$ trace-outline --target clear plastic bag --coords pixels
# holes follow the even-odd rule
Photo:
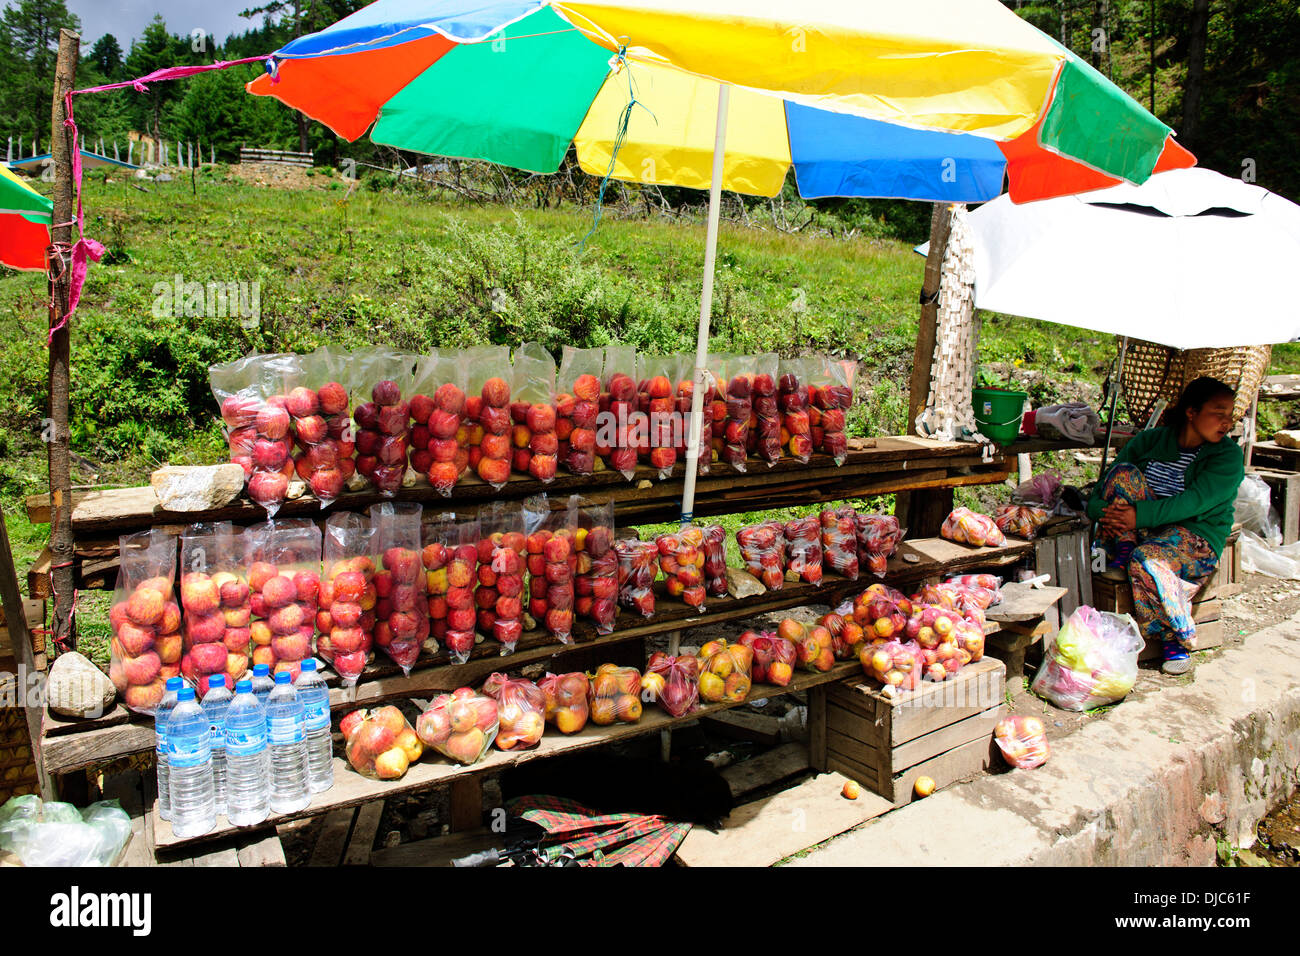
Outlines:
[[[463,687],[450,694],[442,694],[435,698],[417,720],[416,732],[421,742],[462,765],[473,765],[485,756],[499,732],[498,703],[492,698]]]
[[[609,344],[604,349],[602,360],[602,393],[598,402],[598,412],[608,414],[613,422],[628,419],[637,409],[636,381],[637,369],[637,356],[633,345]],[[616,428],[601,428],[597,426],[595,454],[601,458],[607,468],[618,472],[630,481],[634,477],[637,465],[637,449],[625,430],[621,435]]]
[[[872,585],[854,599],[852,614],[854,620],[864,629],[867,639],[889,639],[903,633],[914,610],[913,602],[896,590],[880,583]]]
[[[545,720],[565,735],[577,733],[585,727],[589,717],[589,680],[586,674],[581,672],[572,672],[558,675],[548,672],[538,685],[545,697]]]
[[[599,500],[571,496],[570,505],[575,510],[577,525],[575,540],[578,550],[577,571],[575,581],[575,606],[579,615],[592,621],[598,634],[604,636],[613,633],[617,612],[618,576],[618,557],[614,545],[614,509],[612,499]]]
[[[753,660],[753,649],[741,643],[729,644],[722,640],[714,640],[703,645],[697,655],[699,663],[699,696],[709,703],[726,702],[735,703],[744,702],[752,685],[751,671]]]
[[[781,360],[779,368],[778,393],[778,406],[781,413],[781,443],[790,456],[803,463],[809,462],[813,450],[809,410],[810,404],[807,363],[803,357]]]
[[[447,601],[449,587],[447,569],[454,550],[451,533],[455,520],[454,514],[443,513],[434,520],[423,524],[421,560],[425,576],[425,588],[428,601],[428,613],[430,620],[430,635],[436,642],[444,642],[448,626],[449,607]]]
[[[1240,546],[1242,550],[1242,566],[1245,571],[1285,579],[1300,579],[1300,541],[1284,547],[1273,547],[1252,531],[1242,529],[1240,537]]]
[[[267,664],[273,673],[288,671],[293,681],[298,678],[301,662],[312,653],[319,596],[322,553],[322,530],[309,519],[289,519],[251,526],[246,531],[251,618],[250,631],[253,644],[252,665]]]
[[[722,367],[726,383],[725,395],[726,415],[723,432],[722,460],[731,465],[736,471],[745,472],[747,468],[749,438],[753,416],[753,385],[755,369],[755,362],[753,356],[729,356],[722,359]]]
[[[1052,512],[1035,506],[1010,504],[999,506],[995,512],[993,519],[998,528],[1005,535],[1009,534],[1028,540],[1036,538],[1038,531],[1052,516]]]
[[[446,567],[447,577],[446,601],[448,610],[445,641],[452,663],[462,664],[468,661],[476,641],[477,616],[475,590],[478,579],[479,547],[481,532],[479,515],[468,517],[457,516],[446,526],[450,553]]]
[[[1234,512],[1234,521],[1242,524],[1244,529],[1258,535],[1268,544],[1278,548],[1282,543],[1282,529],[1278,513],[1272,505],[1271,490],[1265,481],[1257,475],[1248,474],[1243,479],[1237,490]]]
[[[681,423],[680,443],[678,447],[678,457],[685,462],[688,453],[690,418],[695,387],[695,354],[680,355],[679,378],[676,388],[676,407]],[[701,404],[701,428],[698,448],[697,475],[709,474],[713,459],[714,409],[717,404],[717,388],[712,374],[706,373],[707,382]],[[720,406],[725,417],[725,402]]]
[[[221,408],[231,459],[243,467],[248,480],[248,497],[274,517],[287,496],[289,483],[296,475],[292,454],[294,439],[291,416],[287,409],[290,384],[301,375],[300,356],[285,354],[251,354],[242,359],[209,368],[210,386]]]
[[[787,617],[780,622],[777,632],[778,636],[790,641],[796,646],[796,660],[799,666],[809,671],[824,672],[831,670],[834,665],[834,639],[829,629],[821,625],[808,625]]]
[[[832,637],[832,649],[835,660],[848,660],[856,658],[861,645],[866,639],[865,629],[851,616],[851,605],[842,611],[830,612],[818,619],[817,624],[827,629]]]
[[[178,664],[163,665],[162,653],[171,654],[169,648],[180,639],[181,614],[173,586],[177,555],[177,538],[157,528],[119,537],[120,567],[109,618],[113,633],[110,647],[110,677],[127,707],[139,713],[151,714],[162,699],[165,685],[164,666],[172,677],[180,673]]]
[[[1032,769],[1043,765],[1051,754],[1045,727],[1040,719],[1033,716],[1016,715],[1003,718],[995,727],[994,740],[1003,756],[1012,767],[1020,769]]]
[[[503,673],[492,673],[482,687],[483,693],[497,701],[499,728],[495,738],[495,744],[499,750],[506,751],[527,749],[539,743],[545,730],[546,697],[543,691],[531,681],[524,679],[512,679]]]
[[[702,527],[705,560],[703,569],[707,594],[712,597],[725,597],[728,593],[726,554],[726,531],[721,525],[707,525]]]
[[[529,574],[529,613],[538,626],[545,628],[550,635],[565,644],[573,644],[573,626],[575,602],[575,580],[578,563],[576,544],[577,516],[570,503],[561,508],[553,509],[547,496],[541,495],[524,502],[527,570]]]
[[[952,541],[977,547],[1000,547],[1006,544],[1004,535],[992,518],[963,507],[958,507],[953,510],[945,520],[940,530],[940,536]]]
[[[357,428],[356,439],[357,471],[383,495],[391,498],[405,481],[410,447],[410,406],[408,397],[412,392],[415,368],[421,357],[385,347],[354,352],[353,365],[362,394],[368,394],[371,399],[356,406],[353,415]]]
[[[594,473],[597,419],[599,415],[602,386],[603,348],[580,349],[565,345],[563,349],[556,387],[557,435],[560,459],[572,474],[587,475]]]
[[[768,590],[782,590],[785,577],[785,547],[784,524],[776,521],[767,521],[739,529],[736,536],[739,549],[747,572],[759,579]]]
[[[544,483],[552,482],[557,472],[559,443],[556,431],[556,365],[550,353],[539,343],[531,342],[520,346],[513,352],[511,417],[512,421],[512,467],[515,472],[528,475]]]
[[[639,613],[644,619],[653,617],[655,610],[655,595],[653,584],[658,572],[658,550],[655,542],[632,539],[622,539],[616,542],[615,547],[619,562],[619,606]]]
[[[637,450],[640,460],[656,470],[660,480],[669,478],[678,459],[678,446],[683,430],[680,424],[686,420],[678,415],[678,399],[675,394],[674,384],[678,379],[683,357],[678,355],[650,355],[642,353],[637,356],[637,388],[635,425],[629,428],[628,443]]]
[[[701,611],[705,610],[707,595],[704,576],[704,567],[706,560],[703,530],[693,525],[685,525],[678,532],[662,534],[656,537],[655,542],[659,555],[660,570],[664,573],[666,590],[669,596],[679,599],[689,606]]]
[[[797,660],[797,650],[793,642],[770,631],[760,632],[747,631],[738,638],[738,643],[750,648],[753,653],[753,660],[751,668],[751,679],[757,683],[767,683],[780,687],[788,686],[792,679]]]
[[[466,418],[478,428],[471,427],[469,435],[468,464],[482,480],[498,491],[508,482],[511,468],[511,383],[513,372],[509,349],[505,346],[478,346],[464,352],[468,368]]]
[[[316,621],[318,633],[317,653],[330,664],[346,686],[354,685],[371,658],[376,620],[377,590],[374,583],[377,548],[375,526],[359,514],[340,513],[330,516],[325,525],[323,536],[323,564]]]
[[[826,356],[818,356],[820,367],[811,372],[810,385],[811,413],[810,423],[814,449],[831,456],[837,465],[842,465],[847,459],[846,415],[852,405],[856,363],[849,360],[835,360]]]
[[[682,717],[697,707],[699,695],[699,663],[696,657],[686,655],[674,657],[658,651],[652,654],[647,665],[647,672],[659,675],[663,680],[663,686],[655,695],[658,702],[671,717]]]
[[[425,475],[434,489],[444,496],[450,496],[455,486],[469,467],[469,426],[466,422],[468,372],[467,363],[462,352],[435,350],[433,354],[420,359],[415,366],[411,407],[412,422],[410,462],[414,470]]]
[[[523,631],[524,582],[526,541],[524,515],[518,505],[498,501],[480,513],[480,538],[478,550],[478,584],[474,596],[478,611],[477,620],[479,633],[490,636],[501,644],[503,653],[512,654]]]
[[[375,528],[374,545],[380,560],[373,581],[376,591],[374,642],[408,675],[429,638],[429,623],[425,576],[422,572],[422,505],[410,502],[382,502],[370,507],[371,524]]]
[[[588,691],[588,701],[591,722],[601,726],[607,726],[618,722],[635,724],[641,718],[643,710],[641,698],[641,673],[635,668],[606,663],[599,666],[590,680]]]
[[[782,417],[778,400],[779,359],[776,353],[763,353],[753,356],[754,372],[751,401],[753,410],[751,436],[755,456],[770,467],[780,459],[782,451]]]
[[[859,514],[857,518],[857,535],[860,565],[880,579],[886,575],[889,560],[896,552],[906,532],[900,525],[896,517],[891,515]]]
[[[861,648],[859,659],[864,673],[887,687],[892,687],[899,691],[914,690],[919,686],[924,668],[924,662],[920,647],[915,642],[892,640],[881,643],[866,644]]]
[[[287,395],[286,409],[290,415],[299,451],[295,456],[295,470],[324,508],[338,498],[355,471],[353,429],[349,413],[351,397],[345,384],[348,355],[347,351],[323,347],[299,358],[299,372],[295,385]]]
[[[1059,473],[1049,470],[1038,474],[1018,485],[1012,494],[1012,501],[1019,504],[1027,505],[1046,510],[1052,514],[1060,501],[1064,483]]]
[[[346,739],[346,758],[354,770],[366,777],[383,780],[396,780],[404,776],[410,765],[418,761],[422,755],[425,742],[396,706],[388,705],[366,713],[359,724],[352,728]]]
[[[202,698],[209,690],[209,677],[215,674],[225,674],[231,687],[249,669],[251,654],[251,593],[244,574],[247,567],[247,542],[242,534],[236,535],[230,522],[190,526],[181,537],[181,561],[180,594],[184,625],[183,634],[159,635],[154,647],[163,664],[163,677],[174,676],[176,665]]]
[[[821,586],[823,579],[823,562],[820,521],[817,515],[792,519],[784,525],[786,567],[787,573],[795,575],[803,583]]]
[[[823,556],[823,561],[833,572],[851,580],[858,580],[860,568],[857,534],[857,513],[851,506],[845,505],[837,509],[825,509],[819,515]]]
[[[1081,711],[1119,701],[1129,693],[1137,678],[1138,656],[1145,644],[1132,617],[1097,610],[1083,605],[1069,617],[1045,652],[1044,660],[1032,684],[1033,692],[1065,710]]]

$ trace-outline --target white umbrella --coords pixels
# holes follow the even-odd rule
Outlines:
[[[1080,195],[1014,205],[1006,194],[976,209],[968,216],[975,243],[975,307],[1123,336],[1139,338],[1180,349],[1261,345],[1300,339],[1300,297],[1285,291],[1300,259],[1300,206],[1266,190],[1204,169],[1197,168],[1157,173],[1141,186],[1121,185]]]

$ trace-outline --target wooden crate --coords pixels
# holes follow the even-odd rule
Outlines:
[[[46,605],[43,599],[23,599],[23,607],[30,634],[34,661],[37,669],[42,671],[46,669],[47,662],[46,643],[43,631],[45,621]],[[0,616],[0,659],[14,658],[18,657],[13,645],[8,629]]]
[[[1300,540],[1300,472],[1290,470],[1257,468],[1250,469],[1269,486],[1273,505],[1276,509],[1281,520],[1284,546]]]
[[[897,805],[911,801],[915,780],[923,775],[933,778],[938,788],[989,768],[994,757],[993,728],[1005,714],[1005,665],[1000,661],[987,657],[962,669],[953,679],[941,683],[923,682],[921,687],[892,699],[884,697],[879,688],[855,678],[825,685],[823,700],[811,703],[810,716],[824,720],[824,735],[813,733],[813,760],[818,769],[840,772]]]
[[[0,805],[12,796],[39,792],[39,785],[31,741],[24,710],[20,707],[0,707]]]

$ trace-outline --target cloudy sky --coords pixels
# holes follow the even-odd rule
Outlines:
[[[264,4],[258,0],[65,0],[67,8],[81,19],[83,46],[90,47],[102,34],[111,32],[116,36],[124,50],[130,48],[131,40],[138,37],[156,13],[162,13],[170,32],[186,34],[199,28],[223,42],[230,33],[239,33],[258,25],[261,20],[240,18],[239,11]]]

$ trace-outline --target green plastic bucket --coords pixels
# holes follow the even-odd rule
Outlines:
[[[975,388],[972,393],[973,409],[979,432],[991,440],[1002,445],[1012,444],[1018,436],[1025,402],[1028,396],[1026,392],[980,388]]]

